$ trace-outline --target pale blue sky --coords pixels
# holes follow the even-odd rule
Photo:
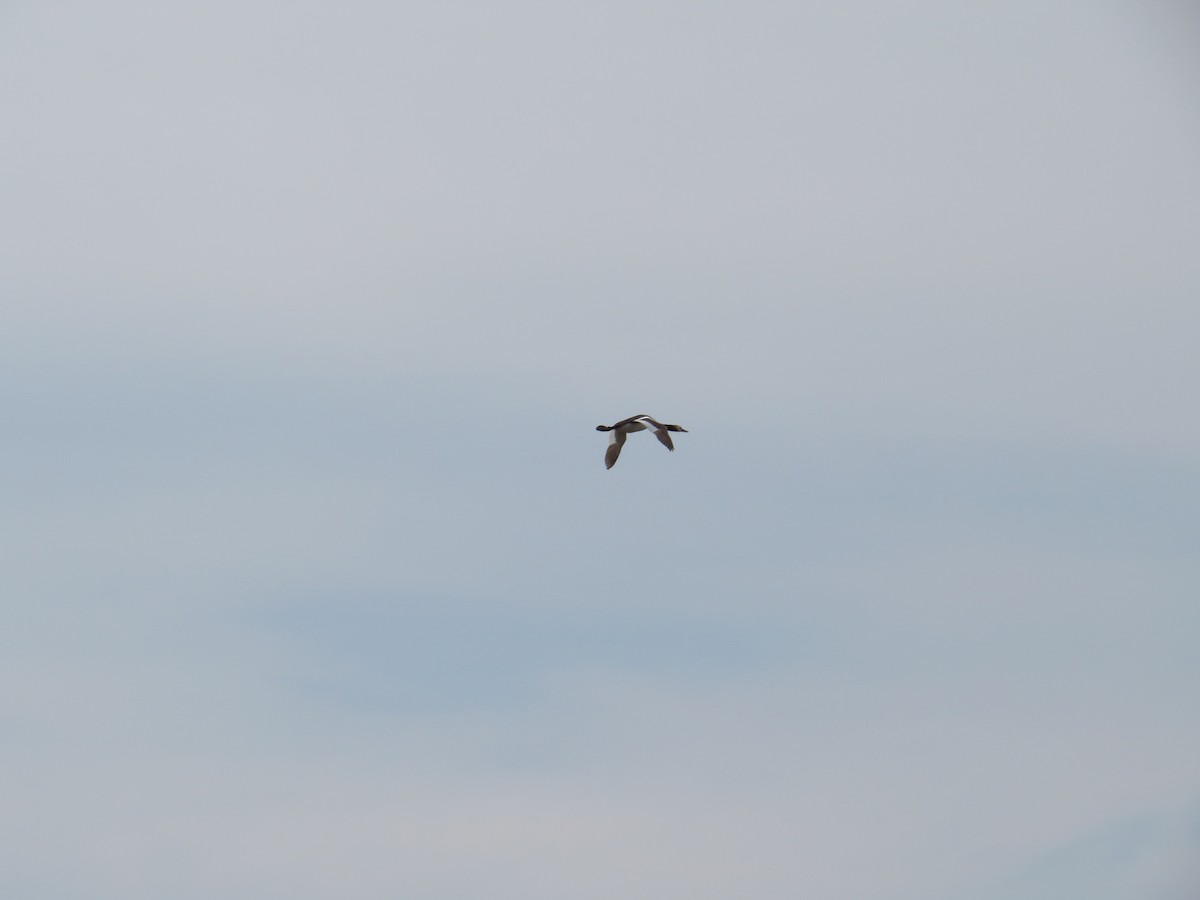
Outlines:
[[[1186,4],[1101,2],[745,3],[147,3],[0,5],[0,407],[4,420],[3,595],[0,599],[0,894],[52,900],[794,898],[849,900],[1191,900],[1200,888],[1200,553],[1200,353],[1200,77],[1197,18]],[[636,434],[611,472],[595,425],[643,412],[686,426],[673,455]]]

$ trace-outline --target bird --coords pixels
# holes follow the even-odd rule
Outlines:
[[[658,440],[671,451],[675,449],[669,432],[686,432],[686,429],[678,425],[661,423],[648,415],[640,414],[619,421],[613,425],[598,425],[595,430],[611,433],[610,442],[605,455],[606,468],[611,469],[617,460],[628,435],[652,427]]]

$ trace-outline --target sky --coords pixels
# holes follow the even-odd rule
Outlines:
[[[0,894],[32,900],[400,900],[801,897],[829,900],[1193,900],[1200,892],[1200,418],[1200,252],[1200,9],[1190,2],[1097,0],[629,2],[51,2],[0,3],[0,572]],[[647,434],[633,435],[610,472],[596,426],[643,412],[687,427],[670,455]]]

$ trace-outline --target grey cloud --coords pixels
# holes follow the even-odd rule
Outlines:
[[[0,887],[27,897],[577,896],[935,897],[1113,882],[1114,899],[1186,887],[1184,826],[1151,824],[1126,839],[1128,870],[1104,857],[1109,826],[1196,793],[1195,624],[1197,257],[1191,232],[1200,191],[1192,119],[1153,14],[1085,3],[889,4],[429,4],[217,3],[191,9],[127,3],[10,4],[0,16],[0,108],[4,109],[0,374],[5,593],[0,602],[0,732],[8,749]],[[647,438],[605,472],[596,424],[641,411],[688,426],[672,455]],[[1101,842],[1060,870],[1036,861],[1091,834]]]

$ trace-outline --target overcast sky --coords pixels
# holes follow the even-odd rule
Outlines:
[[[1200,890],[1200,352],[1200,18],[1193,3],[1090,0],[439,2],[49,2],[0,3],[0,569],[0,894],[24,900],[663,900],[1192,900]],[[595,427],[640,412],[686,426],[670,455],[647,434],[632,436],[611,472]]]

